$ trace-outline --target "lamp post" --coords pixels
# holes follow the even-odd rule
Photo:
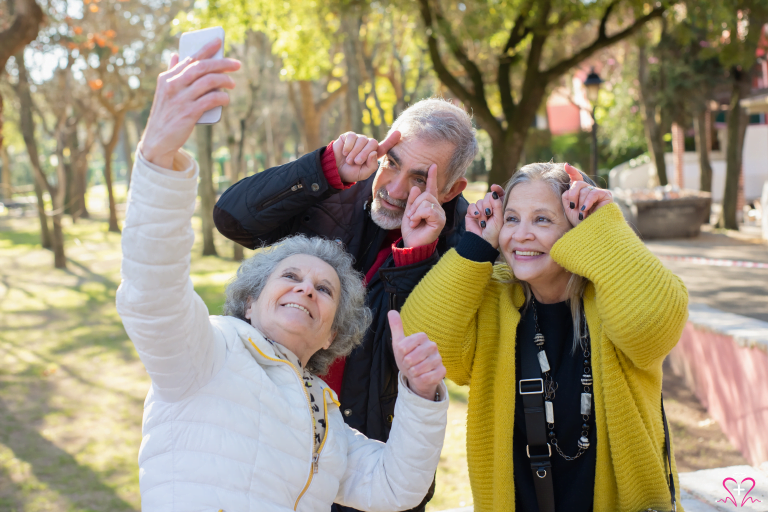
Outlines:
[[[596,71],[594,67],[591,67],[590,72],[584,82],[587,93],[587,98],[592,106],[592,117],[593,121],[592,134],[592,177],[596,182],[598,173],[598,149],[597,134],[598,126],[595,114],[600,88],[603,81]]]

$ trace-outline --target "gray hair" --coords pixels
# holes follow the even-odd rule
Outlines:
[[[317,237],[309,238],[302,234],[285,238],[276,244],[263,248],[240,265],[235,276],[226,289],[226,299],[223,310],[224,315],[232,316],[250,323],[245,317],[245,312],[252,302],[258,298],[270,276],[281,261],[292,255],[303,254],[317,257],[333,267],[339,278],[341,285],[338,306],[332,328],[336,335],[334,340],[328,349],[320,349],[312,356],[306,366],[307,370],[317,375],[325,374],[331,364],[338,358],[347,356],[356,347],[361,344],[362,338],[371,321],[372,316],[369,308],[365,306],[365,293],[362,274],[354,269],[352,256],[345,252],[340,244]]]
[[[461,108],[442,98],[428,98],[415,103],[403,111],[391,126],[388,135],[397,130],[401,132],[403,138],[410,137],[422,139],[428,142],[439,143],[446,142],[454,146],[454,151],[446,171],[446,184],[443,192],[447,191],[455,182],[464,176],[478,152],[478,145],[471,115]]]
[[[570,186],[570,178],[564,167],[564,163],[546,162],[548,163],[534,163],[526,165],[519,169],[506,184],[504,193],[503,210],[505,210],[511,190],[519,184],[540,181],[548,184],[558,199]],[[572,274],[567,286],[568,298],[572,317],[574,338],[571,352],[576,353],[582,333],[582,298],[587,282],[585,278],[576,274]],[[526,299],[525,308],[529,305],[532,295],[530,284],[516,279],[512,282],[519,282],[523,287]],[[585,182],[595,187],[594,182],[585,174],[579,170]]]

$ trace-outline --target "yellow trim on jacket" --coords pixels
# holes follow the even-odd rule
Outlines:
[[[593,510],[600,512],[636,512],[650,508],[668,511],[671,507],[664,469],[664,437],[660,406],[663,360],[677,342],[687,319],[688,292],[680,279],[662,265],[628,226],[615,203],[604,206],[566,234],[551,249],[552,258],[568,270],[589,279],[583,300],[591,338],[597,454]],[[470,386],[467,426],[467,459],[476,512],[515,510],[513,474],[530,468],[513,468],[512,445],[516,386],[508,385],[515,375],[515,335],[525,297],[521,285],[508,283],[512,276],[508,266],[469,261],[451,249],[411,293],[401,313],[406,333],[424,332],[438,344],[449,378],[458,384]],[[677,469],[672,459],[677,490]]]

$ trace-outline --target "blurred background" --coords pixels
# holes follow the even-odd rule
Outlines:
[[[768,493],[768,207],[768,0],[641,1],[629,0],[0,0],[0,511],[139,510],[137,459],[143,402],[150,382],[114,309],[114,295],[120,280],[120,231],[136,147],[149,117],[155,85],[184,31],[219,25],[226,30],[226,55],[244,62],[221,123],[196,129],[186,146],[202,166],[191,279],[213,314],[220,314],[225,284],[248,252],[221,237],[212,225],[211,212],[217,196],[235,181],[317,149],[350,129],[382,140],[391,122],[411,103],[430,96],[447,97],[473,114],[481,150],[468,173],[467,200],[478,200],[492,183],[502,184],[523,164],[539,161],[569,162],[612,189],[627,218],[652,251],[685,280],[691,294],[690,321],[667,364],[665,394],[684,491],[699,506],[718,507],[706,494],[715,471],[755,471],[761,475],[756,491]],[[431,511],[471,506],[464,439],[468,389],[452,385],[451,417]]]

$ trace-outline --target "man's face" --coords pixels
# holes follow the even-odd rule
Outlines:
[[[385,155],[374,179],[372,189],[374,198],[371,208],[372,220],[382,228],[388,230],[400,228],[408,196],[413,186],[417,187],[423,192],[426,187],[428,169],[433,164],[437,165],[438,200],[441,204],[454,198],[463,188],[454,193],[455,185],[446,191],[446,170],[455,149],[454,145],[446,142],[436,144],[411,137],[402,139]]]

